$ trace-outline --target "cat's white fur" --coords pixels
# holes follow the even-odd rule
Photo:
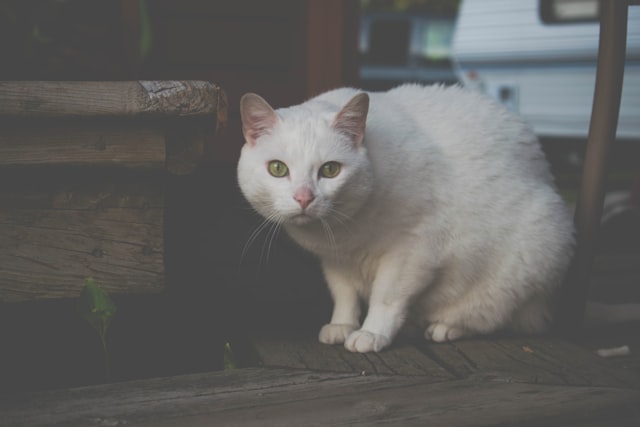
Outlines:
[[[294,241],[319,257],[335,304],[331,321],[320,330],[319,341],[330,344],[344,343],[348,350],[359,352],[379,351],[390,344],[404,324],[417,325],[428,339],[439,342],[505,329],[529,333],[542,332],[551,322],[553,294],[563,277],[573,251],[573,226],[567,208],[555,190],[546,161],[534,133],[518,118],[485,96],[459,87],[404,85],[384,93],[364,93],[347,87],[326,93],[299,105],[275,111],[256,94],[246,94],[240,103],[245,142],[238,165],[238,181],[244,196],[263,217],[281,224]],[[341,164],[341,171],[334,179],[320,176],[320,166],[332,160]],[[279,178],[270,175],[267,164],[274,159],[286,163],[289,175]],[[368,308],[362,325],[361,308]]]

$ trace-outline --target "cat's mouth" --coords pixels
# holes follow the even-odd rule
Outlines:
[[[295,225],[304,225],[308,224],[317,220],[318,219],[313,216],[312,216],[305,212],[302,212],[298,214],[292,215],[287,221]]]

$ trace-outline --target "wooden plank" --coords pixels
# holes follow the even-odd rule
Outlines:
[[[362,354],[349,352],[342,345],[332,346],[321,344],[314,338],[294,339],[263,338],[255,340],[254,344],[259,358],[259,365],[267,367],[278,367],[324,371],[375,374],[421,375],[428,376],[430,381],[440,381],[446,379],[453,379],[454,376],[433,360],[412,346],[407,344],[393,347],[383,352],[377,353]]]
[[[465,377],[482,376],[503,381],[529,383],[612,386],[625,386],[640,385],[640,377],[629,376],[627,372],[621,373],[589,350],[567,342],[550,338],[538,338],[532,337],[513,339],[476,339],[444,344],[429,345],[428,350],[432,357],[445,363],[454,372]]]
[[[224,93],[217,85],[203,81],[120,81],[98,82],[10,81],[2,81],[0,85],[0,116],[23,117],[88,117],[103,116],[110,117],[119,116],[123,117],[144,116],[170,117],[201,115],[215,115],[219,113],[226,117],[226,110],[219,111],[218,107],[227,102]]]
[[[252,368],[232,371],[192,375],[30,394],[14,393],[0,398],[0,426],[96,426],[115,425],[164,427],[180,425],[199,426],[222,425],[237,426],[403,425],[474,426],[516,425],[521,426],[590,426],[603,425],[632,426],[640,422],[640,391],[620,388],[555,386],[469,379],[434,383],[425,382],[422,376],[358,375]]]
[[[35,127],[32,122],[30,125],[0,127],[0,166],[58,165],[63,166],[89,165],[94,166],[124,166],[132,168],[164,168],[166,159],[165,138],[161,130],[148,127],[117,125],[113,123],[71,125],[67,123],[45,124],[40,123]]]
[[[522,337],[513,339],[484,338],[441,344],[428,344],[421,348],[457,375],[464,377],[484,376],[498,381],[584,386],[640,386],[640,372],[635,374],[620,370],[588,349],[566,341],[548,337]]]
[[[446,379],[482,377],[497,381],[558,385],[630,387],[640,385],[640,374],[620,370],[600,358],[592,351],[570,343],[550,338],[528,337],[508,339],[485,338],[438,344],[419,340],[412,345],[401,343],[377,354],[366,354],[350,353],[341,346],[328,346],[318,343],[314,338],[287,340],[264,338],[255,340],[256,350],[261,366],[341,372],[394,374],[403,375],[423,375],[430,378],[424,381],[438,381]]]
[[[31,181],[25,175],[3,173],[0,188],[0,301],[18,301],[37,298],[77,297],[88,277],[94,277],[109,293],[136,293],[157,292],[164,287],[163,196],[161,184],[157,178],[119,172],[113,174],[87,173],[80,178],[73,174],[52,179],[56,174],[55,170],[49,174],[32,172]]]

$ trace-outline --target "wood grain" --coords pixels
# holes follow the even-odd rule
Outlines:
[[[628,387],[640,384],[640,372],[622,371],[615,369],[593,353],[568,342],[547,337],[528,337],[515,339],[484,338],[439,344],[418,340],[413,343],[398,343],[382,353],[369,354],[351,353],[342,346],[328,346],[318,343],[315,338],[294,339],[262,338],[254,340],[260,366],[271,368],[307,369],[321,371],[407,375],[420,375],[428,377],[425,381],[471,378],[481,376],[493,381],[559,385]]]
[[[95,426],[116,425],[161,427],[182,425],[197,426],[268,426],[387,425],[488,426],[503,425],[536,426],[542,425],[557,426],[635,425],[640,419],[640,392],[636,390],[591,386],[577,387],[514,383],[468,379],[440,382],[425,381],[423,376],[364,375],[325,373],[301,370],[267,369],[251,368],[241,370],[176,377],[41,393],[15,394],[0,399],[0,426]]]
[[[64,166],[89,165],[98,167],[111,166],[123,166],[131,168],[164,168],[166,160],[165,136],[161,129],[144,126],[119,125],[114,123],[94,124],[81,123],[71,126],[67,123],[61,124],[48,123],[28,126],[0,126],[0,167],[5,166],[55,165]]]
[[[100,116],[113,117],[117,116],[130,117],[140,116],[173,117],[200,115],[217,115],[220,104],[226,104],[224,92],[217,86],[211,83],[202,81],[114,81],[106,82],[6,81],[0,83],[0,116],[29,117],[93,117]],[[223,118],[226,112],[221,111]]]
[[[110,293],[133,293],[156,292],[163,288],[164,282],[163,204],[164,200],[161,184],[152,177],[121,172],[114,176],[107,172],[99,174],[85,173],[80,180],[74,173],[52,179],[50,174],[37,174],[29,180],[23,175],[2,174],[3,183],[0,187],[0,301],[16,301],[45,298],[77,297],[87,278],[92,277]]]
[[[370,374],[425,375],[432,379],[442,380],[455,378],[454,374],[449,372],[439,364],[414,347],[409,345],[396,346],[383,352],[363,354],[349,352],[342,346],[330,346],[322,344],[314,339],[294,339],[260,338],[254,342],[261,366],[302,369],[307,369],[323,371],[361,373]]]

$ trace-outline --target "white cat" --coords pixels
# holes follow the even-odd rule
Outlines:
[[[379,351],[388,346],[406,322],[420,327],[427,339],[439,342],[505,329],[529,333],[542,332],[551,321],[553,295],[563,278],[573,251],[573,224],[567,208],[555,190],[547,163],[536,138],[520,119],[483,95],[456,87],[404,85],[384,93],[365,93],[348,88],[334,90],[296,106],[275,111],[256,94],[246,94],[240,102],[245,142],[238,165],[238,178],[241,191],[256,211],[270,221],[281,224],[294,241],[319,257],[335,304],[330,322],[320,330],[319,341],[329,344],[343,343],[348,350],[356,352]],[[369,307],[361,325],[361,307]]]

